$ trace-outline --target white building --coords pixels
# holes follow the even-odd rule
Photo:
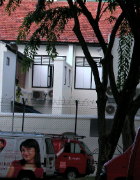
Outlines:
[[[9,50],[6,46],[15,41],[17,36],[17,31],[26,13],[30,11],[34,8],[36,1],[28,1],[24,0],[21,8],[17,8],[17,10],[10,16],[7,15],[3,8],[0,7],[0,24],[3,26],[0,26],[1,53],[0,60],[1,66],[0,77],[2,80],[0,86],[0,97],[1,103],[0,112],[8,112],[12,109],[11,102],[14,98],[22,104],[24,98],[26,105],[32,106],[35,110],[41,113],[66,114],[75,114],[75,100],[78,100],[79,105],[78,114],[92,114],[96,115],[97,110],[96,101],[97,98],[95,88],[94,78],[80,46],[77,39],[72,31],[73,23],[71,20],[64,31],[56,44],[58,55],[53,62],[49,56],[48,57],[45,48],[46,42],[43,42],[34,58],[34,62],[31,67],[26,73],[22,73],[19,64],[19,53],[21,58],[24,48],[24,43],[18,46],[17,52]],[[82,22],[81,29],[84,35],[93,59],[97,61],[99,70],[100,76],[102,76],[102,68],[100,62],[103,58],[103,54],[97,40],[90,27],[86,20],[82,18]],[[108,15],[102,16],[102,23],[103,35],[107,43],[108,41],[108,37],[112,26],[106,19]],[[19,99],[17,99],[15,85],[15,71],[16,73],[16,77],[19,81],[19,85],[22,90],[22,94]],[[97,2],[88,2],[87,5],[93,15],[95,14],[97,6]],[[67,2],[55,2],[55,4],[59,5],[67,5]],[[5,109],[5,103],[9,103],[8,104]],[[3,16],[8,17],[3,19]],[[13,96],[15,91],[15,97]]]
[[[15,80],[16,62],[16,54],[8,49],[6,46],[7,45],[3,42],[0,42],[0,80],[1,78],[0,85],[0,112],[11,112],[11,102],[13,101],[14,97],[14,88]]]
[[[25,131],[32,131],[54,133],[61,133],[67,131],[74,131],[76,106],[76,100],[78,100],[78,112],[77,133],[86,136],[85,142],[86,142],[92,151],[97,150],[98,144],[97,119],[96,120],[97,108],[96,101],[97,97],[95,89],[94,79],[89,66],[77,39],[72,31],[73,24],[71,20],[56,44],[58,55],[53,62],[47,55],[45,41],[43,41],[34,59],[34,62],[26,73],[22,73],[20,63],[23,57],[24,46],[25,42],[19,45],[17,49],[13,49],[14,43],[16,41],[18,29],[25,15],[34,8],[36,1],[30,0],[22,0],[23,4],[9,17],[1,6],[0,9],[0,125],[0,129],[5,131],[13,129],[15,131],[21,131],[23,117],[21,113],[15,113],[14,122],[12,116],[13,108],[13,104],[17,111],[23,112],[23,97],[26,105],[26,112],[39,112],[43,114],[26,114],[24,127]],[[98,63],[98,66],[101,77],[102,75],[102,69],[100,62],[104,56],[95,36],[86,20],[82,18],[81,28],[92,56]],[[104,38],[107,44],[112,26],[107,20],[107,15],[105,14],[102,18],[101,28],[103,31]],[[93,15],[96,13],[97,2],[88,2],[87,5]],[[17,88],[15,85],[15,79],[18,79],[22,94],[18,99],[16,93]],[[117,62],[118,53],[117,55],[118,40],[114,43],[113,53],[115,60],[113,61]],[[108,104],[114,107],[114,110],[109,114],[113,115],[115,111],[115,104],[113,101]],[[59,5],[67,5],[67,2],[54,2]],[[114,63],[115,74],[117,74],[117,63]],[[111,125],[112,116],[109,116],[108,123]],[[136,121],[136,127],[139,127],[139,117]],[[17,101],[15,105],[13,102],[14,98]]]

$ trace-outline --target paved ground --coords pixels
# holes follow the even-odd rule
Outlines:
[[[60,176],[56,176],[54,177],[47,177],[47,179],[45,180],[66,180],[62,177]]]
[[[58,176],[54,177],[50,177],[45,180],[67,180],[63,177]],[[79,178],[76,180],[94,180],[94,177],[93,176],[89,177],[87,176],[84,178]]]

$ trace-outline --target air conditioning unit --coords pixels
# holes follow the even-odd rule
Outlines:
[[[113,98],[113,96],[112,91],[110,86],[108,86],[107,89],[106,94],[108,97],[109,98]]]
[[[114,103],[107,103],[106,105],[106,109],[105,110],[107,115],[114,115],[116,111],[116,104]]]
[[[33,99],[38,100],[45,100],[45,95],[44,91],[33,91]]]
[[[48,96],[52,99],[53,95],[53,90],[49,90],[48,92]]]

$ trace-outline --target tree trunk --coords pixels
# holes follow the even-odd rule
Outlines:
[[[130,106],[129,113],[128,113],[126,118],[125,121],[122,133],[123,147],[124,152],[133,142],[136,134],[135,130],[135,126],[134,121],[136,114],[140,106],[140,96],[135,95],[135,99],[134,100],[131,104]]]
[[[124,151],[134,142],[135,134],[134,119],[134,117],[128,116],[127,115],[124,123],[124,126],[122,132],[122,137],[123,147],[123,151]]]
[[[125,92],[121,95],[120,101],[117,107],[116,113],[114,117],[113,124],[110,134],[109,138],[110,150],[109,154],[108,159],[111,159],[112,158],[114,153],[119,139],[122,132],[122,128],[123,130],[125,120],[127,113],[130,102],[130,94]]]
[[[103,88],[99,89],[98,96],[97,104],[98,108],[98,128],[99,136],[98,143],[99,147],[98,162],[97,170],[96,174],[96,178],[97,180],[99,176],[103,165],[108,159],[107,158],[107,152],[108,148],[106,147],[107,145],[107,136],[106,125],[105,112],[106,102],[107,98],[105,93],[103,89],[101,89]]]

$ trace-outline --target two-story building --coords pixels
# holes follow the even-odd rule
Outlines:
[[[26,104],[35,110],[41,113],[71,114],[75,113],[75,101],[77,99],[80,107],[78,113],[81,114],[96,114],[97,110],[96,101],[96,95],[94,78],[92,74],[91,69],[86,59],[75,35],[72,30],[74,22],[71,19],[66,26],[65,31],[61,35],[56,44],[56,48],[58,55],[53,61],[47,54],[46,49],[46,41],[42,41],[39,49],[34,57],[34,61],[29,70],[23,73],[21,69],[20,63],[24,49],[24,43],[19,45],[18,44],[15,50],[15,45],[19,27],[21,24],[24,17],[27,13],[35,8],[36,1],[30,0],[28,1],[24,0],[20,7],[9,16],[2,6],[0,9],[0,41],[1,39],[0,47],[0,80],[1,78],[0,87],[0,112],[10,112],[12,107],[12,103],[15,99],[18,103],[15,106],[23,103],[23,97]],[[100,63],[103,57],[102,50],[95,35],[92,30],[85,17],[80,16],[81,30],[82,31],[92,56],[96,62],[97,60],[100,77],[102,76],[102,68]],[[104,38],[107,44],[112,26],[112,24],[106,19],[110,15],[106,13],[101,18],[100,27]],[[96,14],[97,2],[87,2],[87,6],[94,17]],[[53,4],[61,6],[67,5],[67,3],[58,1]]]

